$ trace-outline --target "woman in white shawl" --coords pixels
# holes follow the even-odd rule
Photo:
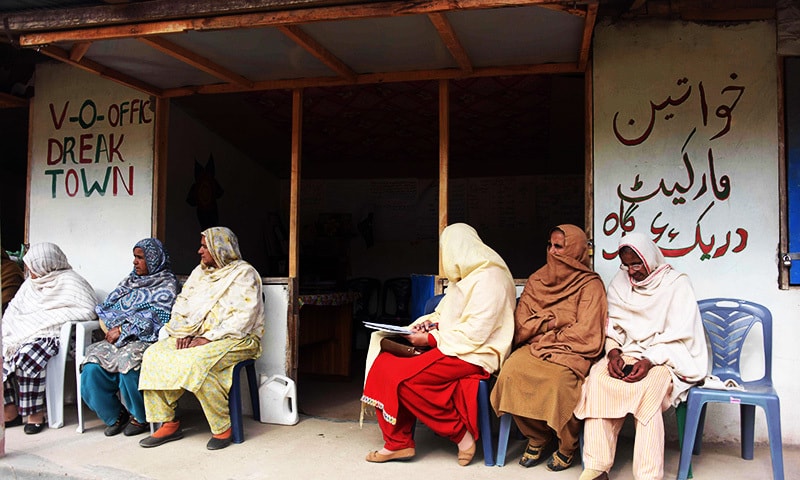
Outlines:
[[[474,456],[478,434],[477,423],[477,392],[480,379],[484,379],[497,370],[509,352],[514,331],[515,286],[511,274],[501,257],[481,241],[476,231],[466,224],[454,224],[444,228],[440,239],[443,270],[449,282],[445,295],[433,313],[419,318],[411,325],[412,334],[404,336],[415,346],[432,348],[424,353],[411,357],[398,357],[386,352],[380,353],[368,367],[362,402],[375,407],[379,426],[383,434],[384,447],[367,455],[367,462],[381,463],[392,460],[406,460],[415,456],[413,428],[417,418],[439,435],[448,438],[458,446],[458,465],[467,466]],[[381,335],[375,332],[372,337],[370,351],[376,354]]]
[[[178,400],[185,391],[193,392],[198,399],[209,423],[212,437],[206,445],[209,450],[225,449],[231,442],[231,424],[228,406],[228,395],[232,382],[232,370],[238,362],[259,357],[261,353],[261,340],[264,330],[261,278],[255,268],[241,258],[237,236],[226,227],[213,227],[201,232],[200,263],[190,275],[172,308],[170,320],[163,330],[170,336],[153,344],[144,352],[138,389],[143,390],[147,422],[162,422],[161,429],[139,442],[142,447],[154,447],[183,437],[179,420],[175,418],[175,409]]]
[[[585,418],[584,433],[584,470],[579,480],[607,479],[614,460],[617,436],[627,413],[633,414],[636,423],[633,468],[636,480],[659,480],[663,478],[664,440],[663,411],[685,399],[687,390],[705,377],[707,370],[707,348],[700,313],[690,280],[686,275],[672,269],[655,243],[641,233],[631,233],[621,239],[618,250],[622,269],[612,281],[608,289],[609,315],[605,358],[593,366],[584,388],[584,395],[575,412],[577,418]]]
[[[58,338],[61,326],[66,322],[91,320],[96,317],[94,309],[97,303],[93,288],[87,281],[72,269],[65,255],[57,245],[50,243],[33,244],[23,258],[29,276],[11,301],[3,316],[3,369],[5,426],[21,425],[23,416],[28,416],[24,431],[28,434],[40,433],[44,425],[45,399],[45,378],[47,361],[58,352],[60,347]]]

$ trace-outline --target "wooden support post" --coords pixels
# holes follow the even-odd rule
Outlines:
[[[593,140],[593,93],[592,62],[589,60],[584,75],[584,86],[585,96],[584,100],[585,118],[585,152],[584,181],[585,185],[584,192],[585,229],[588,236],[593,245],[596,245],[596,236],[593,223],[594,207]],[[590,259],[594,266],[594,255],[595,247],[590,248]]]
[[[449,166],[449,80],[439,80],[439,197],[438,208],[439,220],[438,230],[440,237],[443,230],[448,224],[448,178],[449,174],[448,170]],[[439,249],[439,270],[438,274],[440,277],[444,276],[441,254],[441,249]]]
[[[155,100],[155,117],[153,181],[151,224],[152,236],[161,240],[166,241],[166,209],[167,173],[168,132],[169,128],[169,99],[159,98],[151,98],[151,102]]]
[[[292,130],[289,227],[289,263],[288,267],[289,283],[289,299],[287,317],[287,347],[288,371],[291,378],[297,379],[298,358],[299,308],[297,300],[299,293],[299,283],[298,279],[299,265],[299,207],[301,172],[302,122],[302,115],[303,93],[302,89],[295,89],[292,93]]]

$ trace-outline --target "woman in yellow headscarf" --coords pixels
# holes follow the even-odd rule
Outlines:
[[[154,447],[183,437],[179,420],[175,419],[175,409],[178,400],[185,391],[193,392],[200,402],[213,434],[207,445],[210,450],[225,448],[231,443],[231,425],[227,395],[232,383],[232,369],[239,361],[258,358],[261,353],[261,337],[264,331],[261,277],[253,266],[241,259],[237,237],[226,227],[213,227],[202,232],[199,253],[202,260],[190,275],[173,306],[169,323],[163,328],[170,336],[145,350],[138,389],[143,390],[147,421],[163,423],[162,427],[152,435],[140,441],[142,447]]]
[[[514,284],[511,274],[501,257],[482,242],[475,230],[466,224],[455,224],[444,228],[440,238],[443,270],[449,282],[445,295],[433,313],[419,318],[411,325],[412,334],[405,336],[413,345],[433,347],[424,353],[408,358],[395,356],[387,352],[380,353],[368,369],[362,401],[377,408],[378,423],[383,434],[384,448],[367,454],[366,461],[375,463],[412,458],[415,454],[415,445],[412,433],[417,418],[439,435],[451,440],[458,445],[458,463],[463,466],[469,464],[475,452],[477,435],[477,394],[479,382],[497,370],[509,351],[513,334]],[[376,332],[371,341],[371,352],[376,352],[381,335]]]

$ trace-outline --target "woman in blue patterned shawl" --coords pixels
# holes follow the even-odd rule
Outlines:
[[[138,389],[141,362],[144,351],[158,339],[159,330],[169,319],[178,288],[178,282],[170,267],[169,258],[160,241],[154,238],[147,238],[138,242],[133,249],[133,270],[108,296],[104,302],[96,307],[102,328],[106,332],[105,339],[88,347],[81,374],[81,387],[83,400],[106,423],[105,436],[112,436],[122,432],[128,437],[148,431],[142,394]]]

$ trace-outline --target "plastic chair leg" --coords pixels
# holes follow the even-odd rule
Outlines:
[[[78,417],[78,425],[76,429],[77,433],[83,433],[85,429],[83,416],[84,412],[84,405],[82,400],[82,396],[80,375],[81,373],[80,368],[84,358],[86,348],[91,342],[91,333],[99,328],[99,321],[89,321],[85,322],[79,322],[75,324],[76,331],[75,334],[75,368],[76,390],[76,398]]]
[[[752,460],[754,457],[754,435],[755,413],[755,405],[750,405],[740,404],[740,419],[741,441],[741,458],[748,460]]]
[[[679,447],[682,450],[684,438],[684,434],[686,421],[686,411],[687,409],[686,402],[681,402],[675,409],[676,413]],[[691,479],[693,476],[691,464],[690,463],[687,478]],[[581,435],[581,451],[583,451],[583,446],[582,444],[583,438]]]
[[[251,367],[255,364],[253,359],[249,359],[238,363],[234,367],[232,374],[232,383],[229,395],[229,413],[231,421],[232,435],[232,442],[237,444],[244,442],[243,427],[243,421],[242,404],[240,382],[240,372],[242,368]]]
[[[502,467],[505,463],[507,453],[507,449],[511,427],[511,425],[513,418],[511,414],[503,414],[500,418],[500,422],[497,449],[496,465]]]
[[[773,480],[784,480],[784,470],[782,450],[782,443],[780,417],[780,406],[779,401],[776,397],[774,400],[768,400],[764,408],[766,415],[771,456],[773,472]]]
[[[494,451],[492,443],[492,437],[491,424],[489,414],[490,405],[489,404],[489,386],[487,380],[481,380],[479,384],[478,397],[478,407],[480,435],[482,439],[482,444],[484,456],[484,462],[486,466],[495,466],[495,461]]]
[[[696,449],[699,440],[701,422],[705,408],[705,402],[697,398],[693,397],[690,393],[687,403],[684,433],[682,436],[681,451],[677,479],[680,480],[687,480],[693,449],[693,445]]]
[[[247,374],[248,386],[250,394],[253,417],[256,421],[260,421],[260,403],[258,393],[258,378],[256,372],[254,363],[252,364],[246,365],[245,369]]]
[[[693,455],[700,455],[701,451],[702,444],[702,440],[704,429],[706,412],[706,408],[707,404],[704,403],[701,409],[695,440],[695,444],[692,451]]]
[[[72,321],[62,325],[60,332],[60,340],[59,350],[57,354],[48,360],[46,367],[45,389],[48,424],[49,428],[59,428],[63,427],[64,421],[63,415],[64,393],[64,382],[67,356],[69,351],[70,342],[72,330]]]

